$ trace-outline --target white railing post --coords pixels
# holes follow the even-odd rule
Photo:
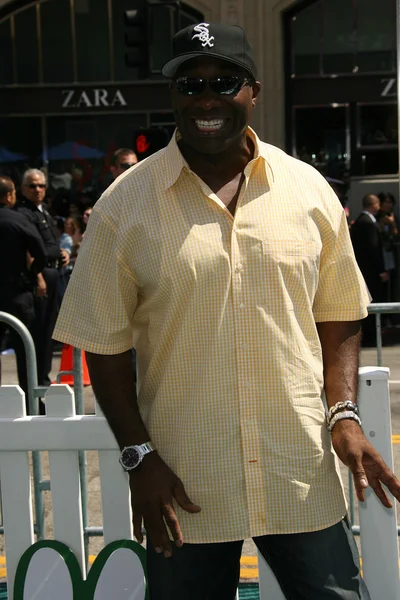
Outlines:
[[[80,565],[83,577],[85,578],[86,570],[86,565],[84,547],[84,531],[82,517],[82,504],[78,452],[74,450],[65,450],[61,451],[49,451],[49,458],[53,521],[55,539],[64,543],[73,551]],[[74,394],[69,385],[60,384],[51,385],[46,393],[46,418],[58,418],[72,417],[76,416]]]
[[[6,451],[0,452],[0,474],[4,528],[5,548],[7,559],[7,576],[8,596],[9,600],[13,600],[13,588],[16,570],[20,557],[34,542],[34,532],[32,506],[32,494],[28,452]],[[6,418],[17,419],[26,416],[25,401],[24,393],[19,386],[0,386],[0,418]]]
[[[260,600],[285,600],[285,597],[277,580],[274,574],[268,564],[260,553],[258,552],[259,585]]]
[[[389,509],[385,508],[374,494],[373,490],[369,486],[365,493],[366,499],[364,503],[359,502],[359,509],[361,548],[363,575],[371,596],[371,600],[400,600],[399,571],[399,561],[397,523],[395,501],[392,496],[388,494],[395,508]],[[364,433],[383,458],[392,471],[393,465],[391,419],[389,389],[389,369],[381,367],[362,367],[359,372],[359,404]]]

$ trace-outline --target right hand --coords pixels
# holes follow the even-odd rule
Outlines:
[[[156,452],[152,452],[145,457],[138,471],[131,471],[129,475],[130,479],[131,499],[133,514],[134,534],[139,543],[143,542],[142,523],[157,553],[163,553],[166,558],[172,557],[172,549],[166,525],[168,526],[177,547],[181,547],[183,543],[183,537],[180,526],[173,504],[174,499],[183,510],[192,513],[197,513],[201,511],[200,507],[192,502],[187,495],[182,482],[177,476],[166,464]]]
[[[47,286],[43,276],[39,273],[37,277],[37,282],[36,293],[37,297],[46,297],[47,291]]]
[[[386,282],[389,281],[389,276],[388,272],[384,272],[379,275],[379,276],[382,282]]]

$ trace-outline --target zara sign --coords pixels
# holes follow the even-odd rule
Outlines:
[[[127,106],[127,102],[122,94],[121,90],[117,89],[111,91],[106,88],[94,88],[87,90],[65,89],[61,91],[62,97],[62,108],[82,108],[105,107],[123,107]]]

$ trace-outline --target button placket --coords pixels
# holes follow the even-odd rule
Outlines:
[[[248,509],[252,529],[255,525],[255,518],[250,515],[257,515],[257,495],[259,488],[261,468],[259,457],[260,446],[258,440],[259,436],[258,425],[251,396],[252,392],[250,358],[251,350],[249,336],[249,320],[251,316],[251,303],[246,293],[246,271],[241,254],[240,233],[236,214],[235,223],[232,229],[231,259],[233,267],[232,272],[233,314],[237,348],[236,361],[238,387],[238,396],[243,455],[243,465],[248,501]]]

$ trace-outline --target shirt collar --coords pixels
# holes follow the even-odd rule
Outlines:
[[[166,190],[173,186],[178,179],[183,169],[191,170],[183,156],[178,146],[178,142],[180,138],[180,132],[176,129],[168,145],[164,156],[165,160],[165,166],[164,170],[165,176],[164,189]],[[264,160],[267,180],[274,181],[273,170],[269,160],[269,157],[266,145],[261,143],[261,142],[257,135],[251,127],[248,127],[247,134],[252,140],[255,148],[253,161],[260,159]]]
[[[369,216],[373,223],[376,223],[377,221],[374,215],[368,211],[367,210],[363,210],[365,211],[361,211],[365,214]]]

